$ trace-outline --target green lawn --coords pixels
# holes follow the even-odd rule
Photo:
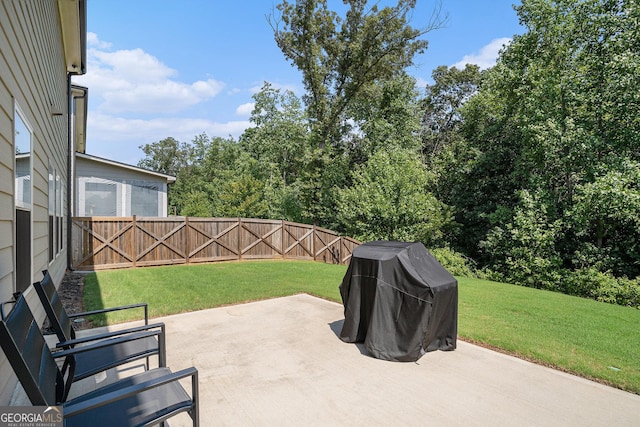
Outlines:
[[[482,344],[541,363],[597,380],[640,394],[640,310],[608,304],[546,291],[475,279],[459,278],[459,337]],[[304,261],[254,261],[102,271],[88,275],[85,281],[85,304],[87,310],[144,301],[149,304],[150,316],[154,317],[243,302],[289,295],[304,292],[334,301],[341,302],[338,288],[347,267]],[[113,317],[95,319],[95,323],[111,323],[129,320],[140,313],[117,312]]]

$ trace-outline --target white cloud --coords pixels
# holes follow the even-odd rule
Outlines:
[[[87,32],[87,45],[89,46],[96,47],[102,49],[108,49],[111,47],[111,43],[100,41],[97,35],[97,34],[91,32]]]
[[[215,121],[209,119],[214,112],[206,107],[206,103],[223,91],[225,84],[209,76],[204,79],[192,82],[181,80],[177,71],[142,49],[112,50],[110,44],[100,40],[96,34],[90,33],[88,37],[87,74],[73,77],[73,81],[89,88],[89,110],[87,118],[87,152],[134,165],[143,155],[138,146],[158,141],[170,136],[187,143],[203,132],[212,137],[218,136],[239,138],[243,131],[254,124],[245,119],[251,103],[240,105],[236,111],[241,120]],[[194,113],[189,107],[199,106],[199,113]],[[190,114],[205,114],[205,118],[194,117]]]
[[[177,71],[165,65],[157,58],[140,49],[108,51],[103,48],[109,45],[99,41],[97,37],[92,37],[99,47],[88,49],[88,74],[74,78],[74,82],[90,87],[90,96],[92,101],[97,100],[97,110],[104,113],[123,113],[127,112],[161,114],[172,114],[212,98],[219,94],[224,87],[223,83],[214,79],[202,80],[191,83],[182,82],[176,79]]]
[[[250,103],[246,103],[241,105],[236,108],[236,115],[243,116],[250,116],[252,112],[255,107],[255,103],[251,102]]]
[[[88,137],[89,142],[88,151],[91,152],[91,142],[99,143],[108,142],[119,142],[132,141],[136,147],[143,144],[157,141],[170,136],[182,141],[191,141],[194,136],[204,132],[208,135],[226,137],[230,135],[237,139],[252,124],[247,120],[232,121],[224,123],[216,122],[205,119],[174,117],[156,118],[147,120],[135,118],[126,118],[98,113],[88,114]]]
[[[460,69],[464,68],[466,64],[473,64],[478,65],[481,69],[485,69],[495,65],[500,50],[511,42],[511,38],[499,38],[493,40],[488,44],[481,48],[479,52],[464,56],[462,60],[452,65]]]

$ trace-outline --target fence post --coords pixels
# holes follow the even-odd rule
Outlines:
[[[189,217],[185,215],[185,234],[186,232],[185,241],[185,260],[186,264],[190,264],[190,232]]]
[[[281,256],[284,260],[286,258],[285,249],[286,249],[285,240],[285,228],[284,230],[285,224],[285,220],[281,220],[281,241],[280,248]]]
[[[238,228],[237,226],[238,232],[238,260],[242,260],[242,241],[241,243],[242,237],[242,221],[240,217],[238,217]]]
[[[312,233],[311,238],[312,236],[311,244],[311,248],[313,256],[313,260],[316,261],[316,256],[315,245],[316,237],[317,229],[316,231],[316,227],[315,223],[312,227]]]
[[[137,228],[136,215],[133,215],[132,220],[133,225],[132,230],[132,247],[133,263],[133,267],[137,266],[138,253],[137,242]]]

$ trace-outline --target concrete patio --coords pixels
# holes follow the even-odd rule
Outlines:
[[[344,318],[341,305],[307,295],[288,297],[206,310],[154,319],[165,322],[167,327],[168,364],[174,371],[194,365],[199,370],[201,426],[230,426],[315,425],[322,426],[382,425],[422,426],[427,425],[502,426],[524,425],[533,426],[640,426],[640,396],[625,392],[460,341],[455,352],[429,352],[416,363],[387,362],[367,356],[361,346],[342,342],[338,337]],[[188,416],[181,415],[170,420],[171,427],[191,425]],[[76,392],[96,384],[78,384]]]

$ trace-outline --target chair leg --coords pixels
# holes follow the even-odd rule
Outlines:
[[[192,377],[192,397],[193,407],[190,413],[193,423],[193,427],[200,427],[199,418],[199,385],[198,372],[196,371]]]
[[[161,333],[158,337],[159,353],[158,352],[159,363],[159,367],[166,367],[166,343],[165,330],[165,326],[166,325],[162,324],[161,329]]]

